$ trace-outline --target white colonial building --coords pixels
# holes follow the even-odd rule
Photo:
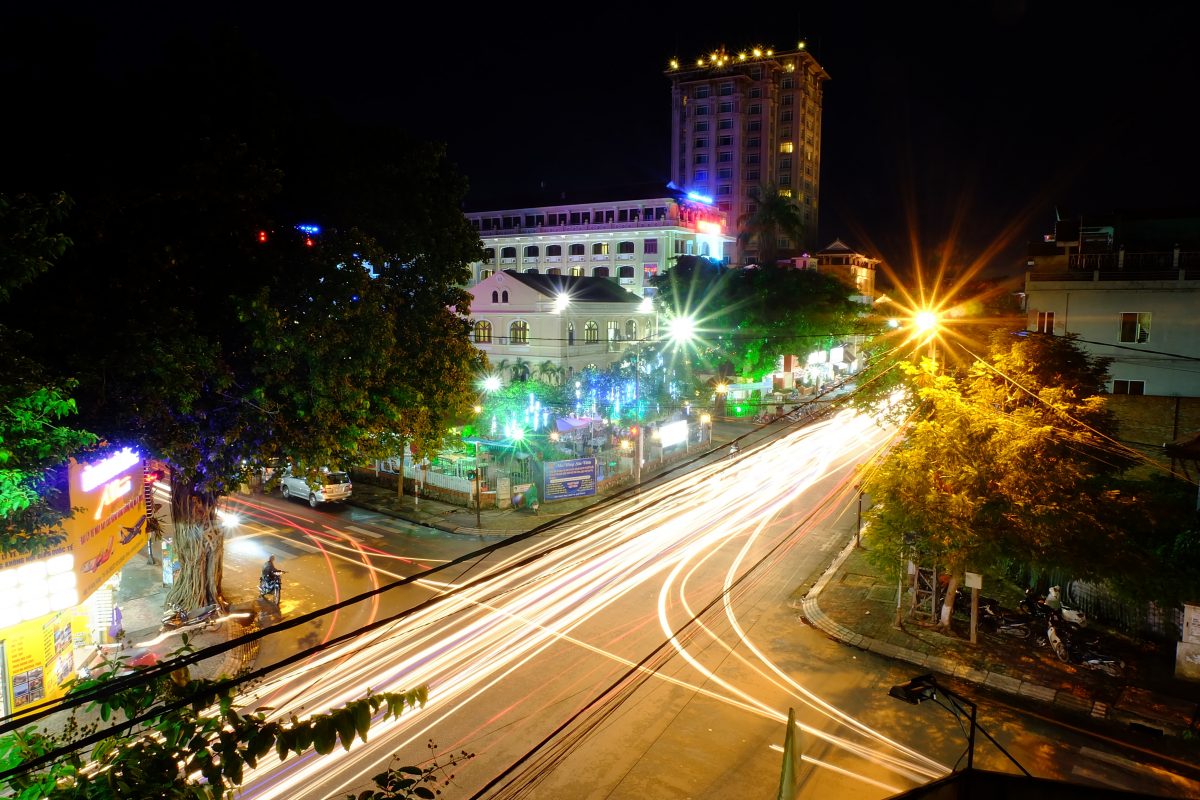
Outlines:
[[[501,270],[512,270],[525,274],[604,278],[639,297],[653,295],[652,277],[665,273],[680,255],[704,255],[723,262],[731,254],[734,237],[728,233],[726,215],[709,202],[660,185],[569,198],[564,192],[559,203],[519,206],[498,210],[465,212],[467,218],[479,234],[485,249],[485,259],[472,265],[472,284],[482,281]]]
[[[561,381],[588,367],[602,369],[620,360],[629,345],[655,336],[655,315],[651,302],[627,291],[608,278],[535,273],[506,270],[489,275],[469,289],[473,297],[471,308],[472,342],[487,355],[492,366],[507,383],[515,374]]]

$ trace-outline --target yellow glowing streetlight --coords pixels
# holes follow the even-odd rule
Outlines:
[[[937,313],[931,310],[922,310],[915,314],[913,319],[917,332],[923,334],[930,333],[936,330],[939,324],[939,318]]]
[[[477,404],[473,408],[473,412],[476,414],[481,414],[483,409],[482,406]]]

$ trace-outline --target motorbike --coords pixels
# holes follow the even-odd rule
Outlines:
[[[1125,665],[1120,659],[1102,651],[1098,638],[1084,642],[1072,637],[1067,631],[1062,618],[1058,613],[1052,611],[1048,617],[1047,637],[1055,654],[1061,661],[1104,673],[1112,677],[1119,677],[1123,674]]]
[[[1048,591],[1045,600],[1045,604],[1047,608],[1058,613],[1064,621],[1082,627],[1086,627],[1087,621],[1086,613],[1082,610],[1063,601],[1060,586],[1051,586]]]
[[[281,581],[280,574],[286,571],[281,570],[277,573],[272,575],[266,573],[260,577],[260,598],[266,598],[273,597],[274,604],[278,607],[281,597]]]
[[[987,634],[1008,636],[1024,640],[1031,639],[1036,646],[1042,646],[1046,644],[1046,638],[1039,633],[1035,632],[1035,627],[1030,619],[1012,616],[998,606],[980,603],[980,629]]]
[[[163,616],[160,631],[176,630],[184,628],[197,627],[209,628],[214,625],[219,614],[220,608],[217,604],[209,604],[195,609],[187,610],[177,604],[171,604],[168,613]]]

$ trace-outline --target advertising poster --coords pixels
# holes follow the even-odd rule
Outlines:
[[[596,458],[591,457],[545,463],[545,472],[544,497],[547,502],[562,499],[592,496],[596,494]]]
[[[143,461],[139,455],[127,449],[96,463],[84,465],[71,462],[70,471],[72,505],[85,508],[65,523],[73,549],[78,595],[81,600],[90,596],[145,545],[147,517],[143,481]]]

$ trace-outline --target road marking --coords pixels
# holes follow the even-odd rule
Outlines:
[[[373,538],[383,538],[383,535],[376,532],[364,529],[354,525],[346,525],[343,529],[364,535]]]

